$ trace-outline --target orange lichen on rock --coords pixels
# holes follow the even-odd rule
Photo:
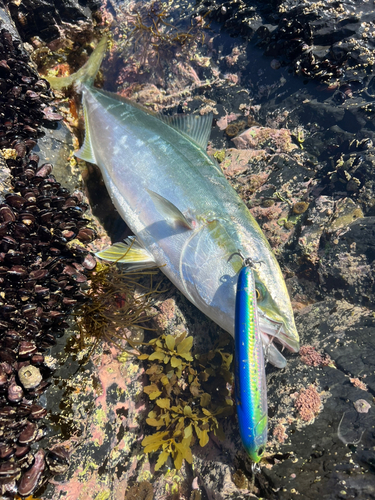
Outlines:
[[[303,345],[300,349],[299,353],[301,357],[301,361],[305,364],[309,366],[328,366],[333,364],[332,360],[328,354],[324,354],[324,356],[317,352],[313,346],[307,345]]]
[[[311,385],[306,389],[302,389],[299,393],[297,397],[295,402],[295,406],[299,413],[300,418],[306,422],[312,421],[319,412],[321,408],[321,398],[315,387]]]

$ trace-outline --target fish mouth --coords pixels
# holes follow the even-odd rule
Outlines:
[[[300,345],[298,335],[294,325],[288,329],[283,321],[277,321],[270,318],[262,311],[258,309],[259,313],[259,327],[261,332],[264,340],[268,336],[268,345],[275,341],[292,352],[298,353]]]

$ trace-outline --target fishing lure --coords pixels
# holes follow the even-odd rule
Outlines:
[[[253,462],[258,463],[261,459],[264,453],[267,441],[268,418],[267,413],[267,392],[265,370],[265,361],[261,337],[259,329],[257,303],[257,294],[252,262],[248,259],[244,259],[244,266],[239,273],[236,296],[235,315],[235,395],[239,428],[242,441],[246,451]]]

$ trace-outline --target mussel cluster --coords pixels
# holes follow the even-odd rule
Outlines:
[[[31,495],[42,479],[59,472],[66,466],[67,455],[62,446],[50,450],[38,449],[38,442],[45,433],[44,418],[48,413],[37,401],[49,384],[48,378],[54,370],[47,352],[68,325],[66,320],[73,307],[86,299],[80,287],[87,279],[85,273],[96,265],[94,258],[83,246],[96,237],[95,230],[89,227],[90,221],[83,216],[87,208],[80,194],[73,195],[52,176],[52,165],[47,163],[40,165],[38,156],[31,151],[36,141],[29,137],[37,134],[37,122],[47,107],[43,96],[35,97],[36,89],[47,89],[47,83],[35,75],[23,56],[19,61],[14,58],[20,51],[14,47],[9,33],[2,30],[0,34],[0,50],[11,49],[6,60],[0,60],[0,106],[2,117],[0,121],[0,145],[8,145],[17,152],[5,161],[10,170],[13,189],[0,200],[0,494],[11,497]]]
[[[296,74],[326,82],[334,81],[343,75],[342,61],[334,61],[327,57],[318,57],[314,52],[312,29],[307,21],[299,21],[299,19],[283,17],[280,21],[278,26],[271,34],[265,26],[259,29],[258,34],[262,40],[258,45],[266,47],[265,54],[270,56],[281,57],[287,63],[293,65]]]
[[[55,113],[49,105],[53,96],[48,82],[40,78],[30,64],[29,56],[22,49],[19,42],[13,40],[11,34],[3,28],[0,33],[0,147],[9,147],[16,138],[22,138],[29,150],[35,146],[37,137],[41,134],[40,127],[44,122],[49,122],[62,119],[59,115]]]

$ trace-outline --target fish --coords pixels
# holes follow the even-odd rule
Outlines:
[[[258,463],[264,455],[267,443],[268,421],[267,388],[266,384],[265,361],[262,340],[260,335],[257,302],[257,292],[255,284],[255,277],[252,262],[246,262],[239,274],[236,294],[235,313],[235,398],[240,435],[246,452],[254,463]]]
[[[294,353],[299,351],[299,340],[289,296],[279,265],[264,234],[244,203],[225,177],[218,163],[208,155],[206,151],[212,125],[212,114],[167,116],[154,113],[123,97],[94,87],[93,80],[100,67],[107,45],[106,36],[98,44],[87,63],[76,73],[68,77],[48,78],[53,88],[63,88],[73,84],[82,95],[85,129],[85,138],[82,147],[75,153],[76,157],[98,166],[114,206],[135,236],[98,253],[99,258],[117,261],[137,268],[158,266],[187,299],[222,328],[234,336],[235,293],[238,274],[243,264],[238,252],[260,263],[254,272],[261,335],[268,361],[281,369],[286,365],[286,359],[275,346],[274,340]]]

